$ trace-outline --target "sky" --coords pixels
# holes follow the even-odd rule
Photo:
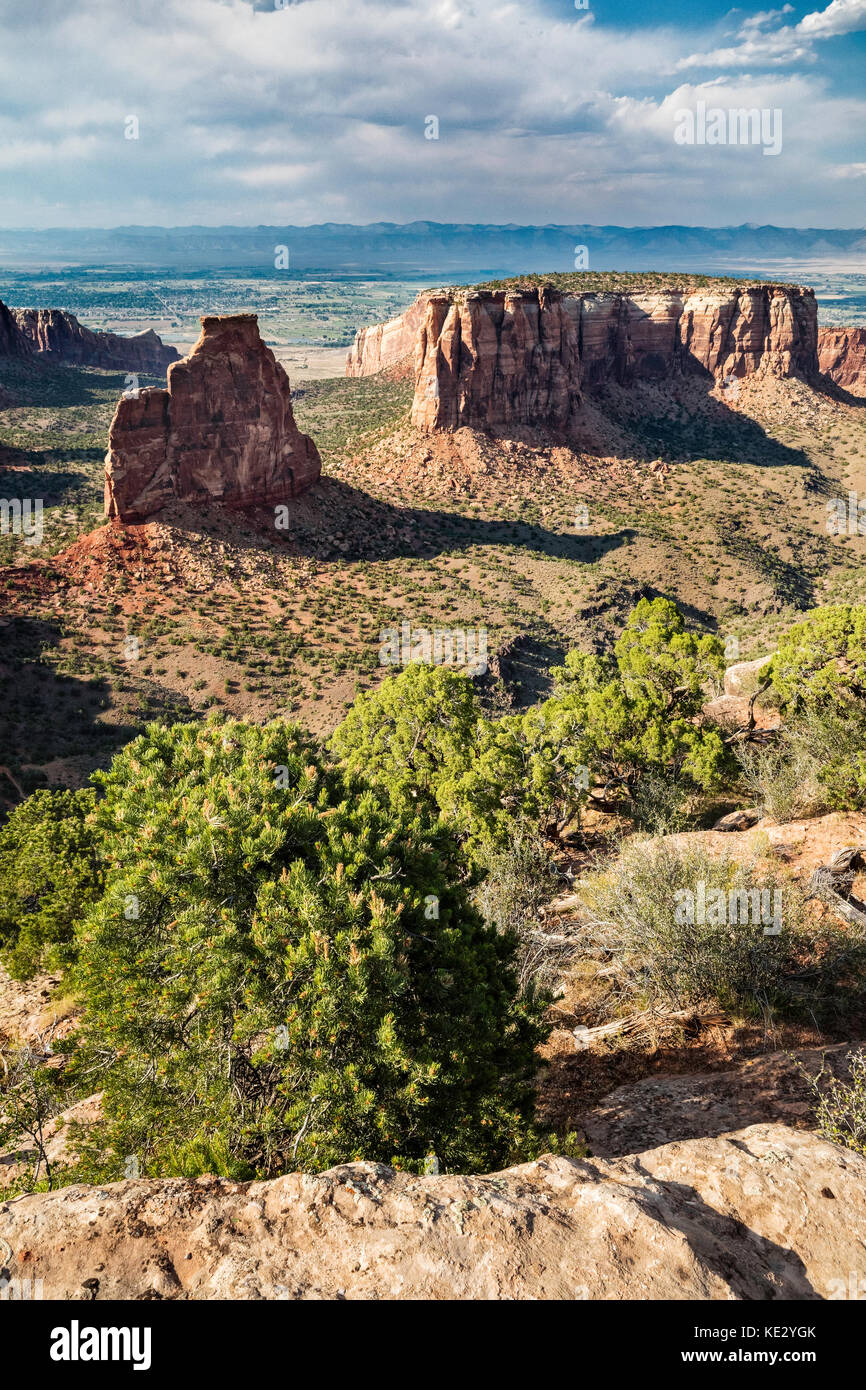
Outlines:
[[[83,227],[408,222],[738,225],[747,222],[793,226],[858,227],[866,223],[866,0],[767,9],[663,0],[643,6],[624,0],[519,0],[134,0],[0,0],[0,225],[7,227]],[[737,143],[726,112],[740,107],[765,112],[760,144]],[[697,143],[702,123],[714,122],[713,143]]]

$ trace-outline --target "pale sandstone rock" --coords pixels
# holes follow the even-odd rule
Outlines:
[[[738,696],[749,695],[757,689],[761,682],[759,674],[772,659],[772,653],[763,657],[748,661],[737,663],[726,669],[724,675],[724,691],[726,696]]]
[[[383,323],[358,330],[354,343],[347,356],[346,375],[352,377],[368,375],[406,363],[410,365],[414,351],[416,335],[426,311],[426,296],[421,294],[405,313]]]
[[[861,1239],[866,1211],[866,1160],[802,1131],[762,1124],[722,1137],[673,1143],[630,1158],[573,1160],[553,1156],[497,1174],[472,1177],[417,1177],[374,1164],[350,1164],[317,1176],[294,1174],[268,1182],[239,1183],[218,1179],[135,1180],[100,1188],[76,1186],[0,1205],[0,1237],[13,1251],[7,1263],[11,1278],[42,1280],[42,1297],[63,1300],[127,1298],[244,1299],[814,1299],[838,1296],[836,1281],[866,1275],[866,1250]]]
[[[665,836],[665,842],[677,851],[700,847],[712,856],[732,857],[742,863],[753,863],[768,856],[779,858],[799,881],[806,883],[818,866],[828,864],[843,847],[866,844],[866,811],[829,812],[822,816],[803,818],[778,824],[766,817],[751,829],[740,832],[709,830],[685,831]],[[855,895],[861,895],[861,886],[855,883]]]
[[[747,809],[738,809],[727,814],[718,819],[711,828],[716,831],[737,832],[749,829],[762,818],[762,813],[757,807]]]

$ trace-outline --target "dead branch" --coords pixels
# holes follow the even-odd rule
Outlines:
[[[668,1030],[680,1024],[690,1024],[698,1029],[727,1022],[728,1016],[721,1012],[698,1014],[693,1008],[664,1013],[648,1010],[590,1028],[580,1027],[573,1030],[576,1043],[579,1049],[589,1048],[595,1041],[620,1035],[632,1037],[648,1035],[660,1030]]]
[[[848,924],[861,928],[866,928],[866,905],[852,895],[852,888],[857,869],[866,865],[866,846],[848,846],[836,852],[828,865],[819,865],[813,873],[808,883],[808,896],[825,903],[835,915]]]

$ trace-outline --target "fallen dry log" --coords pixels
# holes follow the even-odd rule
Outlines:
[[[616,1036],[647,1037],[683,1026],[699,1031],[706,1027],[723,1024],[729,1021],[725,1013],[717,1011],[699,1014],[693,1008],[663,1013],[650,1010],[620,1018],[591,1028],[580,1025],[573,1030],[575,1041],[580,1050],[588,1048],[596,1041]]]
[[[834,914],[851,925],[866,929],[866,905],[852,895],[852,889],[857,870],[866,867],[866,846],[849,846],[841,849],[834,854],[829,864],[817,866],[808,883],[808,895],[826,904]]]

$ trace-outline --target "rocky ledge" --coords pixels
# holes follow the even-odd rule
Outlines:
[[[866,1280],[866,1253],[861,1239],[866,1205],[866,1160],[808,1133],[761,1123],[726,1136],[670,1143],[637,1155],[609,1160],[553,1157],[486,1176],[414,1176],[372,1163],[348,1164],[318,1175],[293,1174],[267,1182],[238,1183],[216,1178],[129,1181],[100,1188],[76,1186],[0,1204],[0,1238],[10,1249],[5,1277],[50,1299],[507,1299],[804,1300],[845,1298],[850,1280]]]
[[[55,309],[27,309],[13,311],[18,328],[31,349],[39,358],[68,365],[85,366],[162,376],[170,364],[180,359],[176,348],[164,344],[153,330],[127,337],[109,332],[91,330],[82,325],[74,315]]]
[[[60,309],[10,309],[0,302],[0,356],[22,357],[66,365],[91,367],[160,376],[164,374],[171,363],[180,359],[176,349],[165,344],[153,330],[128,337],[108,332],[88,329],[72,314]]]
[[[352,377],[367,376],[382,370],[402,367],[407,372],[412,372],[416,338],[423,321],[426,309],[426,298],[420,295],[405,313],[383,323],[373,325],[359,330],[347,358],[346,375]]]
[[[255,314],[202,318],[202,332],[190,355],[168,368],[167,389],[146,389],[120,400],[110,428],[106,466],[105,507],[107,515],[125,522],[146,520],[174,500],[195,503],[217,501],[236,508],[278,504],[300,495],[320,476],[320,457],[312,439],[298,430],[293,415],[289,377],[261,338]]]

